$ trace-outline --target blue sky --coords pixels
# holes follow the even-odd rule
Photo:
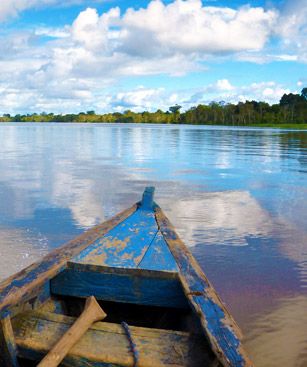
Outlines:
[[[59,113],[93,110],[99,112],[133,110],[138,111],[164,109],[175,103],[181,104],[185,110],[196,104],[217,101],[235,102],[253,99],[276,103],[284,93],[298,93],[307,83],[307,25],[307,6],[305,0],[262,1],[226,0],[154,0],[150,1],[98,0],[87,1],[77,0],[2,0],[0,4],[0,46],[2,50],[0,57],[0,113],[28,113],[45,111]]]

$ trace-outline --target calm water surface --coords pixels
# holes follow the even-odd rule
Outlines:
[[[18,124],[0,124],[0,279],[13,273],[89,227],[107,218],[137,201],[146,185],[156,185],[156,199],[168,215],[231,311],[245,334],[245,343],[257,366],[307,366],[307,139],[307,132],[270,130],[148,125]]]

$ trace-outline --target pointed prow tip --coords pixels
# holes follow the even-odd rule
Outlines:
[[[145,188],[142,198],[142,200],[140,203],[140,208],[146,210],[152,210],[154,206],[154,200],[153,200],[155,188],[152,186],[150,186]]]

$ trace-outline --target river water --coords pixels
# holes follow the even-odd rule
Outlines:
[[[307,131],[292,131],[265,129],[215,127],[118,124],[11,124],[1,123],[0,131],[0,279],[8,276],[91,226],[100,222],[139,200],[145,185],[156,186],[156,200],[172,221],[243,330],[246,346],[256,366],[307,366],[307,145]]]

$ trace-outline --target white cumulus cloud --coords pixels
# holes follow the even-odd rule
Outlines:
[[[222,101],[226,103],[236,103],[239,101],[243,102],[250,100],[264,101],[271,104],[278,103],[283,94],[290,93],[290,90],[282,85],[273,81],[252,83],[248,85],[239,86],[233,85],[226,79],[222,79],[197,90],[192,92],[190,91],[181,91],[180,96],[177,102],[184,106],[186,109],[197,104],[207,104],[213,101],[219,102]]]
[[[193,52],[206,54],[235,52],[243,50],[259,50],[264,46],[271,33],[278,14],[273,10],[266,11],[260,7],[254,8],[247,6],[236,10],[224,7],[211,7],[203,6],[201,0],[177,0],[165,6],[160,0],[152,0],[146,9],[136,10],[130,8],[122,18],[122,36],[124,40],[122,47],[128,52],[151,52],[152,48],[156,52],[167,53],[180,52],[189,53]],[[139,43],[144,47],[138,48]],[[135,43],[136,39],[140,42]]]

